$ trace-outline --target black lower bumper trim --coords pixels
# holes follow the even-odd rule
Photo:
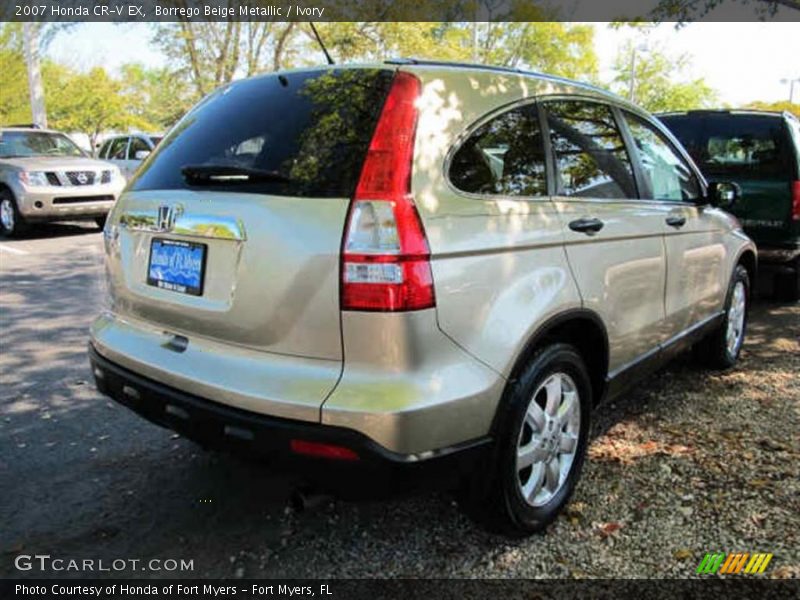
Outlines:
[[[345,428],[273,417],[228,406],[180,391],[132,372],[104,358],[90,344],[89,353],[96,384],[99,391],[154,423],[175,431],[205,446],[291,462],[300,462],[307,466],[323,465],[327,468],[334,463],[344,468],[360,470],[364,468],[403,472],[441,472],[442,468],[461,473],[470,471],[488,448],[491,441],[488,437],[433,453],[422,461],[418,456],[391,452],[360,432]],[[354,450],[360,458],[356,461],[337,461],[299,456],[291,451],[290,444],[293,439],[332,444]]]

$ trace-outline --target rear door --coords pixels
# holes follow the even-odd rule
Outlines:
[[[664,233],[667,253],[667,269],[665,303],[665,335],[670,338],[713,315],[719,310],[723,296],[727,288],[726,253],[722,223],[715,210],[708,206],[698,206],[703,194],[701,185],[691,166],[684,159],[668,138],[651,123],[639,116],[623,111],[624,119],[636,150],[641,168],[642,197],[662,205],[667,212],[662,227]]]
[[[338,275],[340,247],[349,204],[391,77],[391,71],[358,69],[297,72],[239,81],[215,92],[191,111],[159,145],[147,167],[138,172],[115,209],[113,219],[119,226],[119,254],[110,260],[116,311],[180,334],[201,337],[241,349],[341,361]]]
[[[585,306],[600,315],[607,328],[610,349],[609,368],[611,376],[654,350],[663,339],[664,299],[666,260],[663,236],[664,220],[668,211],[658,203],[639,200],[631,161],[611,107],[593,100],[560,99],[543,102],[557,179],[557,194],[554,199],[564,227],[567,254]]]

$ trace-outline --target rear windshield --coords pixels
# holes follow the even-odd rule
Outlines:
[[[686,148],[706,176],[755,179],[789,178],[794,176],[794,154],[787,128],[782,118],[756,115],[711,115],[664,116],[660,118]]]
[[[214,92],[198,104],[157,146],[153,157],[132,183],[131,190],[210,189],[293,196],[350,197],[354,191],[371,137],[393,76],[393,71],[374,69],[345,69],[309,71],[266,76],[234,82]],[[185,178],[181,170],[188,166],[252,169],[276,175],[270,178],[199,180]]]

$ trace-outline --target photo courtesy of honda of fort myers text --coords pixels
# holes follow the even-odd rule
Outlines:
[[[0,598],[380,598],[797,596],[800,565],[800,5],[794,0],[512,2],[508,0],[390,2],[89,1],[4,2],[0,14],[0,483]]]

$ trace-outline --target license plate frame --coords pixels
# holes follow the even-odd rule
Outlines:
[[[208,249],[207,244],[195,242],[154,237],[150,243],[147,271],[147,284],[157,288],[193,296],[203,296]],[[164,261],[182,254],[185,265],[192,268],[179,269],[175,264],[164,265]],[[153,264],[154,251],[163,253],[157,265]],[[199,268],[195,268],[193,263],[199,264]],[[163,250],[166,248],[174,248],[171,250]],[[179,247],[182,250],[173,250]]]

